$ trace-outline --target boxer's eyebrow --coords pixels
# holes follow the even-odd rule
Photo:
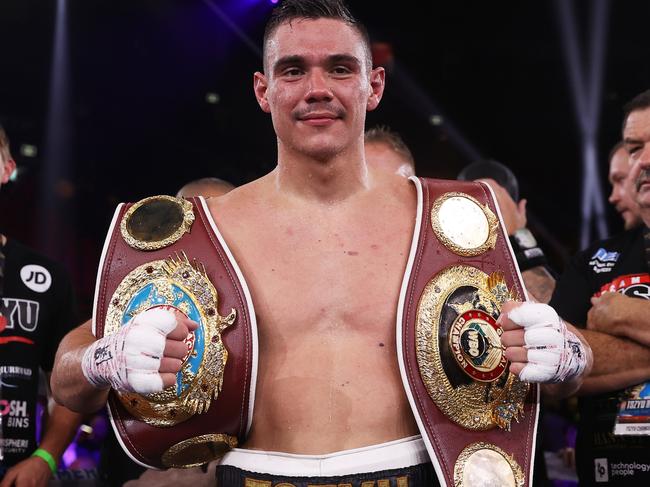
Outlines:
[[[277,73],[288,67],[294,66],[297,67],[304,68],[307,62],[305,57],[300,55],[289,55],[279,58],[274,64],[273,71]],[[355,56],[348,54],[332,54],[326,58],[327,65],[333,65],[342,64],[359,69],[361,68],[362,64],[360,60]]]
[[[295,55],[288,55],[290,56],[285,56],[279,59],[274,63],[273,70],[275,72],[280,72],[285,68],[291,66],[296,66],[301,67],[305,65],[305,60],[303,56]]]
[[[362,67],[359,59],[355,56],[347,54],[336,54],[328,57],[328,62],[331,64],[344,64],[353,65],[358,68]]]

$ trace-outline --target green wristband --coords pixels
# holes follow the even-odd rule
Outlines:
[[[46,450],[41,448],[37,448],[31,455],[33,457],[38,457],[44,460],[48,465],[52,473],[52,474],[56,474],[57,470],[57,463],[51,454]]]

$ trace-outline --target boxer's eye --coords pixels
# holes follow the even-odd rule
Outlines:
[[[332,73],[342,75],[344,74],[348,74],[352,71],[350,69],[344,66],[337,66],[332,69]]]
[[[283,71],[283,76],[292,77],[300,76],[303,73],[302,70],[296,67],[292,67]]]

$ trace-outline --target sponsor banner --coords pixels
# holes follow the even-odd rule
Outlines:
[[[15,389],[19,387],[21,381],[30,381],[32,378],[32,370],[28,368],[24,367],[8,365],[0,366],[0,388],[4,387],[11,389]],[[0,344],[4,343],[5,337],[0,337]]]
[[[613,432],[616,435],[650,435],[650,383],[645,383],[626,389],[625,398],[620,402]],[[607,292],[618,292],[630,297],[650,299],[650,274],[631,274],[620,276],[602,286],[594,296],[598,297]]]
[[[27,332],[33,332],[37,329],[39,318],[40,304],[36,301],[25,299],[17,299],[6,297],[0,299],[0,312],[7,320],[6,326],[5,330],[21,330]]]
[[[650,471],[650,464],[646,463],[642,463],[635,461],[616,461],[612,462],[606,458],[594,458],[595,476],[596,483],[601,483],[628,480],[634,485],[639,485],[638,482],[642,479],[646,479]]]
[[[20,438],[0,438],[0,448],[2,449],[3,455],[8,454],[21,454],[25,452],[29,447],[29,440]]]
[[[28,414],[28,405],[27,401],[15,400],[8,400],[4,399],[0,401],[0,418],[2,421],[2,425],[6,432],[8,428],[13,428],[24,429],[30,427],[30,418]]]
[[[614,434],[619,435],[650,435],[650,383],[644,383],[629,389],[626,393],[626,399],[621,401],[617,415],[614,428]]]

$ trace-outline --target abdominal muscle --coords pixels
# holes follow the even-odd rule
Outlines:
[[[311,328],[310,332],[286,336],[260,337],[260,355],[256,399],[252,430],[244,446],[246,448],[302,454],[323,454],[381,443],[414,435],[418,433],[403,387],[398,368],[394,335],[383,337],[344,325],[321,323]]]

